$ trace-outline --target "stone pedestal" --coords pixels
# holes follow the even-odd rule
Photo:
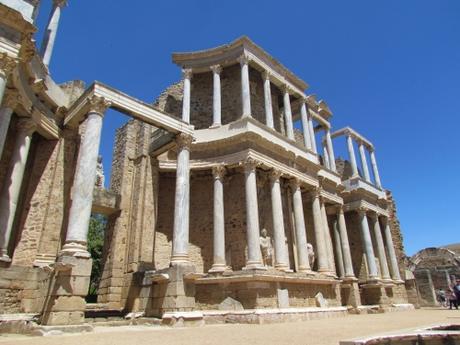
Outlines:
[[[361,305],[361,298],[358,284],[357,279],[345,279],[343,285],[341,286],[342,304],[348,306],[352,306],[350,307],[356,308]]]

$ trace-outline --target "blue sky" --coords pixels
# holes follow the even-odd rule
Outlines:
[[[309,84],[308,94],[312,93],[327,102],[334,114],[332,124],[334,130],[350,124],[375,144],[383,186],[393,191],[396,200],[407,253],[412,254],[421,248],[459,242],[460,218],[456,216],[460,205],[458,201],[460,161],[458,137],[460,100],[460,0],[314,1],[153,1],[145,0],[117,1],[71,0],[63,11],[50,71],[57,82],[79,79],[89,84],[94,80],[101,81],[145,101],[151,102],[170,84],[180,79],[180,70],[171,61],[171,52],[204,49],[229,42],[242,35],[247,35]],[[105,169],[109,170],[114,131],[126,119],[111,111],[105,117],[101,152],[104,157]],[[44,0],[39,15],[37,41],[39,45],[49,12],[49,1]],[[345,145],[338,141],[334,146],[338,155],[344,156]]]

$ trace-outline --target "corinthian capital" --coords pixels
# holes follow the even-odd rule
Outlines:
[[[193,73],[192,69],[188,68],[189,69],[182,69],[183,78],[186,79],[191,79],[193,75]]]
[[[247,157],[242,163],[243,166],[246,171],[251,171],[255,169],[259,164],[259,162],[255,160],[255,159],[251,157]]]
[[[8,77],[15,67],[17,63],[17,60],[9,56],[5,53],[0,53],[0,75],[3,75],[4,77]]]
[[[11,109],[15,109],[16,105],[21,102],[21,98],[18,93],[17,90],[13,89],[8,89],[10,90],[7,90],[3,98],[3,102],[2,103],[3,107]]]
[[[111,102],[107,101],[105,98],[93,95],[88,99],[89,107],[89,112],[101,114],[102,117],[109,106],[110,108]]]
[[[281,177],[282,173],[281,171],[277,169],[274,169],[270,171],[269,176],[271,182],[275,182],[279,181],[280,177]]]
[[[224,165],[220,165],[218,166],[214,166],[212,169],[212,171],[214,178],[219,179],[223,178],[225,176],[226,170],[225,166]]]
[[[293,178],[289,180],[289,185],[293,192],[294,191],[295,191],[300,188],[300,182],[298,178]]]
[[[247,55],[244,54],[239,57],[238,57],[237,61],[243,66],[243,65],[247,65],[249,63],[250,59]]]
[[[214,65],[210,66],[211,71],[216,74],[220,74],[222,71],[222,66],[217,64],[218,65]]]
[[[33,120],[32,120],[29,118],[20,118],[17,123],[17,126],[18,132],[22,133],[25,135],[31,135],[36,129],[36,125]]]
[[[188,148],[189,148],[193,140],[193,137],[190,135],[182,133],[181,133],[176,136],[176,143],[179,148],[179,149]]]

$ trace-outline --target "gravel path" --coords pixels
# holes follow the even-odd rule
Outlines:
[[[352,315],[340,318],[317,320],[301,322],[260,325],[211,325],[202,327],[178,328],[135,326],[105,327],[97,327],[94,333],[41,337],[7,336],[0,336],[0,345],[12,344],[17,345],[123,345],[127,344],[142,345],[160,344],[165,345],[174,344],[201,345],[212,344],[225,345],[229,344],[274,345],[295,345],[299,344],[314,345],[338,345],[338,341],[352,338],[381,333],[391,332],[403,329],[422,327],[442,323],[453,323],[460,324],[460,311],[454,310],[425,309],[419,310],[370,315]]]

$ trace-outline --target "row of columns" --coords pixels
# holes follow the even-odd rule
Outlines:
[[[358,143],[359,151],[364,177],[367,182],[372,183],[369,171],[365,150],[368,150],[370,156],[373,173],[375,181],[375,185],[379,188],[383,188],[381,182],[374,150],[373,147],[366,147],[362,141],[358,140],[357,143]],[[347,132],[346,134],[347,146],[350,162],[352,169],[352,177],[358,177],[359,175],[356,157],[355,154],[353,142],[353,137],[351,133]]]

